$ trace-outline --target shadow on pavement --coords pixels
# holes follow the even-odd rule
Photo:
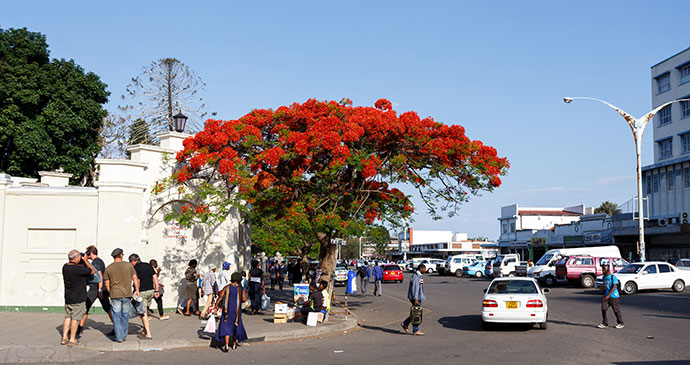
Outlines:
[[[642,316],[651,317],[667,318],[678,319],[686,319],[690,320],[690,317],[684,316],[678,316],[666,315],[648,314],[641,314]]]
[[[597,326],[596,325],[589,323],[576,323],[558,320],[549,319],[548,321],[549,323],[565,325],[571,326],[575,326],[586,327],[594,328]]]
[[[453,329],[465,331],[488,331],[483,329],[481,315],[462,315],[464,316],[450,317],[441,317],[438,321],[443,327]],[[530,324],[500,324],[492,324],[490,331],[495,332],[516,332],[514,331],[524,332],[530,330],[533,326]]]
[[[391,334],[406,335],[408,334],[401,331],[403,330],[396,330],[377,326],[373,326],[369,325],[359,324],[359,327],[364,329],[373,330],[379,331]]]

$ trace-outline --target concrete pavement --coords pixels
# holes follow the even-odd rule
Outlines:
[[[63,314],[55,313],[24,313],[0,312],[0,362],[56,362],[84,360],[106,352],[117,351],[158,351],[180,348],[194,348],[209,347],[210,335],[202,332],[206,322],[194,317],[187,317],[169,312],[170,320],[159,320],[157,313],[151,316],[151,328],[153,340],[139,340],[136,335],[142,329],[141,320],[137,318],[130,320],[129,333],[125,342],[117,343],[106,335],[112,330],[112,325],[106,315],[91,315],[87,321],[81,339],[85,346],[71,347],[58,345],[61,337]],[[273,324],[273,308],[262,315],[243,315],[243,321],[249,337],[248,342],[267,342],[299,339],[346,331],[357,325],[357,320],[335,303],[332,312],[327,322],[314,327],[299,323]],[[267,291],[274,301],[291,297],[291,292],[287,289],[282,293]]]

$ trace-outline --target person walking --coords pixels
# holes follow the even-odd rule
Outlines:
[[[241,304],[247,300],[247,293],[241,286],[242,277],[240,273],[236,272],[231,275],[231,283],[223,288],[220,292],[215,306],[222,309],[222,313],[215,337],[216,342],[224,342],[220,350],[227,353],[230,346],[234,349],[238,347],[240,342],[248,338],[242,321],[241,310]]]
[[[249,283],[249,294],[251,301],[252,314],[259,314],[261,309],[261,300],[262,294],[265,294],[264,276],[263,272],[260,268],[260,262],[256,259],[253,263],[252,268],[249,272],[248,279]]]
[[[90,262],[96,271],[92,277],[93,279],[96,274],[100,280],[96,283],[88,283],[89,288],[87,293],[86,308],[86,312],[78,327],[77,334],[79,336],[83,330],[85,324],[90,310],[96,299],[98,299],[103,309],[109,317],[112,323],[112,317],[110,311],[110,304],[108,295],[104,287],[103,278],[103,273],[105,269],[105,264],[98,256],[98,249],[93,245],[86,248],[85,256]]]
[[[117,248],[112,251],[111,255],[114,261],[106,269],[104,273],[104,282],[106,289],[110,293],[111,309],[113,319],[114,335],[117,342],[121,342],[125,341],[128,331],[131,307],[131,301],[133,296],[139,296],[139,281],[134,267],[129,263],[123,261],[123,249]],[[134,292],[131,290],[134,284]]]
[[[625,327],[619,305],[620,295],[618,289],[619,281],[615,275],[611,274],[608,265],[602,265],[602,277],[605,289],[605,294],[602,300],[601,306],[602,318],[602,323],[597,326],[599,328],[608,328],[607,312],[608,308],[612,306],[617,322],[615,328],[620,329]]]
[[[217,287],[219,293],[226,286],[230,284],[231,280],[231,276],[230,269],[231,265],[229,262],[225,261],[222,264],[222,270],[220,274],[218,276],[217,283]]]
[[[157,304],[157,308],[159,315],[159,320],[166,320],[170,318],[169,316],[164,314],[163,301],[164,289],[164,285],[160,281],[160,274],[162,270],[158,265],[157,261],[154,259],[150,259],[149,263],[154,270],[158,279],[158,290],[159,292],[157,296],[153,296]],[[147,310],[148,312],[148,307]]]
[[[302,279],[302,275],[301,260],[298,259],[293,265],[292,278],[292,285],[301,283]]]
[[[425,296],[423,286],[423,275],[426,271],[426,268],[424,264],[420,264],[415,272],[410,278],[408,290],[408,299],[413,306],[421,306],[423,301],[425,300]],[[409,316],[400,324],[406,333],[409,333],[409,327],[411,320]],[[425,333],[419,330],[419,325],[413,325],[413,335],[424,335]]]
[[[203,294],[206,298],[206,302],[203,309],[201,313],[201,318],[206,318],[209,309],[211,305],[216,294],[217,282],[215,273],[217,268],[216,264],[212,264],[209,271],[203,276],[202,282],[202,286]]]
[[[284,283],[287,270],[284,261],[281,261],[278,267],[277,276],[277,280],[279,288],[279,290],[283,291],[283,285]]]
[[[382,294],[383,269],[381,264],[380,266],[377,261],[374,267],[373,271],[374,283],[375,284],[374,289],[374,296],[381,296]]]
[[[142,300],[142,305],[143,313],[138,313],[141,317],[144,330],[137,335],[141,339],[148,340],[152,339],[152,334],[148,314],[148,308],[153,300],[159,295],[159,288],[158,277],[154,268],[150,263],[141,262],[140,258],[135,252],[129,256],[128,260],[135,270],[139,283],[139,289]]]
[[[270,280],[271,290],[275,290],[275,285],[277,282],[277,278],[278,274],[277,273],[278,269],[277,264],[274,262],[269,265],[269,276]]]
[[[366,295],[366,290],[369,279],[371,275],[370,269],[367,265],[363,265],[358,269],[357,273],[359,278],[360,290],[360,294],[364,296]]]
[[[87,292],[86,288],[88,279],[97,271],[94,268],[88,261],[86,255],[82,255],[78,250],[71,250],[68,254],[68,262],[62,266],[63,284],[64,282],[65,317],[63,321],[63,329],[62,338],[60,344],[72,347],[84,344],[76,338],[80,321],[84,318],[86,311]]]
[[[197,283],[198,275],[196,271],[197,263],[197,259],[193,259],[189,261],[188,267],[185,272],[184,298],[186,301],[186,310],[184,314],[186,316],[191,316],[192,301],[196,300],[198,291]],[[197,315],[199,314],[198,310],[194,313]]]

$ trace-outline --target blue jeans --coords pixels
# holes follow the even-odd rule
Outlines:
[[[406,326],[406,327],[410,325],[411,320],[409,316],[404,320],[403,324]],[[412,328],[412,333],[417,333],[419,330],[419,326],[413,325]],[[419,304],[417,305],[421,306],[422,305],[422,301],[419,301]],[[411,304],[414,305],[414,301],[412,300],[410,300]]]
[[[127,335],[128,331],[128,325],[130,317],[131,305],[131,298],[119,298],[115,299],[111,298],[111,311],[113,322],[114,331],[116,340],[120,342],[124,341]]]

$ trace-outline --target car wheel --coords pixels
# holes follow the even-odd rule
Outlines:
[[[623,292],[628,295],[631,295],[637,292],[637,286],[635,282],[629,281],[628,283],[627,281],[623,288]]]
[[[553,286],[555,284],[555,280],[554,280],[553,276],[547,276],[544,280],[545,285],[551,287],[549,286]]]
[[[582,287],[587,288],[592,288],[594,285],[594,277],[593,279],[592,275],[584,275],[581,279],[581,283]]]
[[[435,271],[431,268],[428,268],[427,271],[428,273],[432,273]]]
[[[546,330],[547,328],[547,321],[543,321],[545,322],[539,323],[539,328],[543,330]]]
[[[475,274],[476,279],[477,278],[481,278],[482,276],[481,272],[479,271],[478,270]]]
[[[684,281],[679,279],[674,282],[672,287],[673,291],[678,292],[682,292],[685,288],[685,283],[683,282]]]
[[[462,270],[458,269],[455,272],[455,276],[458,277],[462,277],[463,275],[463,274]]]
[[[515,273],[514,272],[510,272],[508,275],[508,277],[515,277]]]

